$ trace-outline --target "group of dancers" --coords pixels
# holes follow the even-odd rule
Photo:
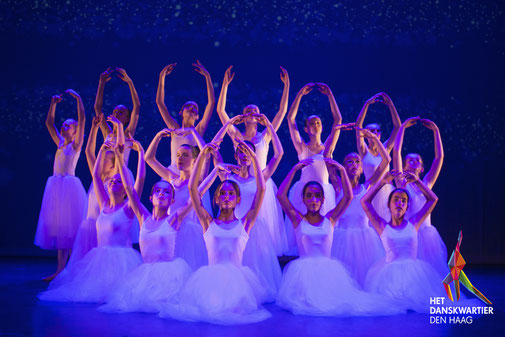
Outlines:
[[[77,101],[78,120],[67,119],[59,131],[54,123],[56,106],[64,98],[60,94],[52,97],[46,125],[57,147],[53,172],[46,185],[35,240],[42,249],[58,249],[58,265],[56,273],[48,277],[49,289],[39,295],[40,300],[104,303],[98,309],[109,312],[149,312],[178,320],[203,321],[219,324],[238,324],[262,321],[271,315],[261,304],[272,302],[296,314],[323,316],[362,316],[399,314],[409,310],[428,312],[430,296],[445,296],[442,280],[448,272],[446,247],[429,218],[438,200],[432,190],[441,169],[444,157],[440,131],[434,122],[418,117],[408,118],[402,123],[391,98],[382,91],[366,101],[355,122],[345,124],[330,87],[323,83],[308,83],[299,90],[288,111],[290,83],[287,71],[281,67],[280,78],[284,86],[278,112],[271,121],[254,105],[247,105],[242,113],[230,118],[226,110],[227,93],[234,76],[231,66],[226,70],[217,104],[210,74],[198,60],[193,66],[206,80],[208,101],[201,119],[198,105],[190,100],[180,108],[180,124],[169,112],[165,104],[165,79],[175,69],[175,64],[168,65],[160,72],[156,103],[167,127],[157,133],[146,151],[134,137],[139,119],[140,102],[132,80],[123,68],[108,69],[101,74],[94,107],[95,111],[85,151],[93,182],[87,194],[74,172],[84,140],[85,114],[82,99],[73,89],[65,92]],[[312,115],[304,121],[303,130],[310,141],[305,141],[300,133],[296,119],[301,99],[314,89],[328,98],[333,120],[330,135],[323,142],[321,117]],[[405,129],[419,123],[434,133],[435,158],[427,174],[421,156],[417,154],[401,155]],[[133,102],[132,110],[119,104],[106,119],[102,110],[104,88],[114,74],[128,84]],[[283,145],[276,133],[286,116],[291,138],[299,160],[287,174],[278,188],[271,178],[283,156]],[[379,124],[363,125],[369,106],[378,102],[389,107],[394,127],[389,138],[382,144]],[[340,133],[346,130],[356,131],[357,151],[346,155],[341,163],[332,158]],[[150,191],[151,212],[141,201],[147,163],[161,179]],[[167,166],[157,160],[158,147],[163,137],[171,138],[171,163]],[[215,107],[223,126],[207,144],[204,135]],[[219,151],[233,151],[219,148],[226,134],[232,139],[236,163],[224,163]],[[127,167],[131,150],[138,152],[136,178]],[[298,256],[282,270],[277,258],[282,255]],[[105,139],[96,155],[98,129]],[[212,197],[208,193],[216,178],[220,181]],[[140,254],[131,245],[139,241]],[[292,184],[298,170],[301,178]],[[273,156],[269,156],[270,142],[273,148]],[[391,153],[394,167],[390,171]],[[359,183],[363,173],[366,182]]]

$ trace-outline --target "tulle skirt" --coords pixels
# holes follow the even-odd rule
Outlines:
[[[203,230],[201,225],[197,221],[193,221],[190,217],[186,217],[183,221],[177,235],[175,249],[175,256],[181,258],[194,270],[199,268],[208,264],[208,258],[207,251],[203,235]]]
[[[123,282],[126,275],[143,262],[139,252],[134,249],[129,247],[107,246],[94,248],[86,254],[83,258],[73,265],[67,267],[50,283],[48,291],[39,294],[38,299],[52,301],[77,302],[84,302],[101,303]]]
[[[266,223],[263,218],[258,218],[255,224],[249,234],[249,239],[244,250],[242,264],[250,268],[257,276],[267,291],[267,295],[266,302],[274,302],[279,288],[282,276],[282,272]]]
[[[306,214],[307,211],[305,206],[302,201],[302,196],[303,188],[306,182],[298,181],[292,185],[292,187],[289,192],[288,198],[296,209],[300,211],[302,214]],[[294,232],[293,225],[287,215],[285,218],[285,226],[288,248],[284,255],[296,256],[299,255],[296,237]],[[329,184],[322,184],[324,191],[325,200],[320,210],[321,215],[324,215],[336,206],[336,200],[335,191],[332,185],[328,183]]]
[[[71,254],[70,258],[67,265],[70,265],[75,263],[81,259],[93,248],[97,247],[97,242],[96,219],[88,218],[81,223],[77,232]]]
[[[363,287],[367,273],[371,267],[385,256],[383,245],[376,231],[366,225],[366,227],[360,227],[342,228],[337,225],[334,229],[332,248],[332,257],[344,263],[350,272],[351,276]]]
[[[429,224],[424,224],[423,222],[418,232],[418,259],[424,260],[431,265],[440,276],[445,277],[449,273],[447,252],[447,248],[435,227]]]
[[[282,256],[284,252],[286,252],[288,248],[287,240],[284,223],[284,219],[281,207],[276,197],[277,187],[271,178],[266,181],[266,187],[265,194],[259,216],[265,220],[268,227],[269,233],[277,256]]]
[[[107,312],[143,312],[158,313],[164,304],[171,300],[176,295],[177,295],[191,274],[191,269],[184,260],[178,258],[172,261],[148,263],[141,264],[127,275],[116,290],[107,298],[107,303],[98,309]]]
[[[400,301],[405,308],[423,313],[428,313],[430,305],[430,297],[445,297],[446,295],[442,281],[443,279],[429,264],[421,260],[417,260],[406,258],[387,262],[383,259],[371,268],[366,278],[365,289],[371,292],[381,294],[395,300]]]
[[[296,314],[318,316],[366,316],[389,315],[405,312],[405,310],[396,305],[390,300],[375,294],[369,294],[359,290],[357,284],[350,276],[347,270],[339,261],[324,257],[304,257],[291,261],[285,268],[277,300],[277,305]]]
[[[191,275],[175,301],[164,306],[160,312],[159,316],[172,318],[185,321],[203,321],[216,324],[228,325],[235,324],[247,324],[261,321],[270,317],[270,313],[260,306],[266,295],[265,290],[253,272],[248,267],[238,267],[230,263],[224,263],[201,267]]]
[[[34,244],[43,249],[72,249],[75,236],[80,223],[85,219],[87,207],[87,196],[81,181],[76,176],[63,176],[59,175],[49,177],[46,184],[43,197]]]

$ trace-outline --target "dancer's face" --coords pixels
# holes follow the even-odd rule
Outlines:
[[[184,104],[182,108],[180,113],[183,120],[183,121],[187,121],[193,123],[199,118],[199,111],[198,106],[196,102],[190,101]]]
[[[242,152],[238,147],[235,153],[235,159],[236,159],[239,166],[250,166],[252,163],[251,156],[250,158],[249,154]]]
[[[60,130],[60,134],[66,139],[72,139],[75,135],[77,128],[77,121],[76,121],[72,119],[67,119],[62,125],[62,126]]]
[[[320,209],[324,201],[324,193],[322,190],[320,186],[314,185],[310,185],[306,187],[303,197],[303,202],[306,207],[308,212],[319,212]]]
[[[168,208],[173,203],[174,197],[174,192],[171,184],[165,181],[160,181],[155,184],[152,190],[152,193],[150,199],[153,205],[153,206],[161,208]]]
[[[351,177],[361,176],[362,172],[362,166],[361,159],[359,155],[355,153],[350,153],[344,158],[343,165],[345,169],[348,176]]]
[[[380,127],[378,124],[373,123],[366,126],[365,128],[370,131],[377,136],[377,137],[380,141],[381,136],[381,132]]]
[[[126,127],[130,120],[130,113],[128,109],[123,105],[119,105],[115,107],[112,114],[115,117]]]
[[[413,153],[409,153],[405,158],[404,166],[404,170],[408,172],[415,173],[416,175],[420,175],[424,170],[423,162],[421,157],[419,154]]]
[[[215,202],[221,210],[226,209],[234,209],[240,201],[240,197],[238,196],[236,191],[232,184],[228,182],[224,182],[221,186],[215,198]]]
[[[306,125],[304,129],[306,133],[310,135],[312,134],[316,135],[322,133],[322,124],[321,119],[317,116],[310,116],[306,121]]]
[[[105,154],[103,164],[103,170],[106,172],[110,172],[114,169],[115,163],[115,155],[113,151],[107,151]]]
[[[194,163],[195,160],[192,155],[192,151],[189,148],[185,147],[181,147],[178,149],[177,156],[177,168],[182,171],[190,169]]]
[[[406,213],[408,206],[408,195],[403,191],[395,191],[392,196],[388,206],[389,206],[391,213],[392,216],[396,218],[401,218]]]
[[[109,180],[108,184],[108,188],[109,194],[113,194],[117,195],[118,194],[125,193],[125,190],[119,173],[117,173]]]

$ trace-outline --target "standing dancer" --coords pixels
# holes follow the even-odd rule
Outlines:
[[[215,102],[214,88],[212,82],[210,74],[198,60],[193,65],[195,71],[205,77],[206,82],[208,101],[203,116],[199,123],[195,127],[195,124],[199,117],[199,109],[197,103],[193,101],[188,101],[184,103],[179,113],[182,119],[181,125],[171,116],[165,104],[165,77],[171,73],[176,65],[176,63],[170,64],[163,68],[159,76],[159,81],[156,99],[156,103],[163,119],[168,128],[176,131],[180,129],[193,128],[202,138],[207,128],[214,108]],[[171,159],[170,168],[177,173],[176,163],[177,159],[176,155],[178,150],[182,144],[188,144],[196,147],[198,143],[193,133],[179,133],[175,132],[172,136],[171,145]]]
[[[328,173],[323,158],[323,152],[325,148],[330,158],[337,142],[340,129],[335,127],[342,123],[342,118],[339,108],[329,87],[323,83],[308,83],[299,90],[290,108],[287,119],[290,133],[293,144],[296,150],[300,161],[305,159],[312,158],[314,163],[304,168],[302,171],[300,180],[294,184],[289,193],[289,198],[294,207],[303,214],[306,212],[306,208],[302,201],[302,190],[306,182],[311,181],[316,181],[320,183],[325,191],[325,201],[320,209],[323,215],[335,207],[335,192],[328,180]],[[332,130],[335,128],[334,136],[331,141],[326,140],[323,144],[321,140],[322,128],[321,119],[316,115],[309,116],[305,122],[304,131],[309,135],[309,142],[305,143],[301,137],[296,122],[296,117],[302,97],[311,92],[313,88],[317,88],[320,92],[328,97],[333,118],[333,123]],[[290,255],[297,255],[296,241],[289,218],[288,216],[286,219],[286,230],[288,241]]]
[[[277,304],[295,314],[321,316],[364,316],[393,314],[402,312],[383,299],[360,291],[344,266],[338,261],[330,258],[333,235],[333,229],[353,198],[351,185],[344,167],[331,159],[326,158],[325,162],[329,167],[330,176],[336,175],[336,170],[340,172],[343,196],[335,207],[323,216],[320,212],[325,197],[323,187],[316,181],[307,182],[303,188],[303,202],[307,210],[304,215],[296,209],[287,196],[289,187],[297,170],[310,165],[313,159],[305,159],[294,166],[288,174],[281,185],[277,195],[286,214],[290,219],[296,233],[299,246],[300,258],[292,261],[285,267],[280,290],[277,299]]]
[[[254,145],[256,155],[260,164],[260,167],[263,171],[267,165],[268,154],[270,142],[282,123],[287,110],[290,84],[288,72],[280,66],[281,70],[280,77],[284,85],[283,91],[278,111],[271,123],[273,132],[267,126],[263,118],[259,119],[255,117],[260,114],[258,106],[254,105],[248,105],[244,108],[242,113],[245,132],[241,133],[234,124],[230,125],[228,132],[236,148],[236,139],[241,139],[249,141]],[[264,218],[271,219],[267,223],[271,238],[278,256],[287,250],[287,241],[284,226],[284,221],[281,208],[275,196],[277,188],[271,177],[266,178],[266,191],[264,201],[261,212],[265,214]],[[230,119],[225,110],[227,97],[228,88],[235,75],[231,72],[232,66],[230,66],[225,73],[221,90],[216,110],[221,121],[224,126]],[[258,132],[258,123],[266,127],[263,132]]]
[[[98,203],[101,210],[96,222],[98,243],[97,247],[92,249],[80,260],[76,263],[67,267],[49,286],[49,290],[39,295],[40,300],[75,302],[103,302],[121,282],[126,274],[142,263],[141,255],[133,248],[130,235],[135,215],[128,201],[126,192],[119,173],[115,174],[108,182],[106,191],[101,175],[103,158],[107,145],[103,145],[99,152],[93,174],[93,182]],[[139,152],[138,159],[137,176],[134,187],[138,195],[141,195],[145,177],[145,166],[143,149],[139,142],[133,141],[133,149]],[[124,157],[124,145],[116,144],[115,158],[118,165]]]
[[[74,263],[83,257],[93,248],[97,246],[96,220],[100,212],[100,208],[98,204],[93,184],[92,182],[88,192],[88,205],[86,219],[81,222],[76,235],[71,255],[68,262],[69,265]],[[103,115],[93,117],[92,124],[85,151],[88,166],[92,176],[96,160],[96,140],[98,131]],[[104,162],[101,166],[102,170],[101,175],[103,181],[106,185],[109,179],[115,174],[115,155],[113,151],[109,150],[104,154],[103,158]]]
[[[438,200],[437,196],[414,174],[409,172],[402,174],[396,171],[392,171],[383,179],[376,184],[363,196],[361,203],[372,225],[380,236],[386,252],[386,257],[370,269],[366,278],[366,290],[384,295],[396,300],[407,309],[423,312],[429,312],[429,301],[431,297],[444,296],[445,292],[441,284],[441,280],[434,269],[427,263],[416,258],[417,254],[418,232],[422,224],[434,208]],[[423,195],[426,201],[418,212],[409,217],[405,214],[411,201],[408,192],[402,188],[397,188],[390,194],[388,203],[391,214],[391,221],[389,222],[382,218],[374,208],[371,201],[385,183],[390,183],[395,176],[399,178],[401,174],[409,183],[415,185]]]
[[[389,96],[386,93],[382,92],[373,96],[365,102],[359,115],[356,121],[356,127],[363,128],[363,123],[365,119],[369,106],[374,103],[381,102],[388,106],[390,112],[393,125],[393,129],[388,139],[382,144],[389,155],[393,147],[396,135],[401,125],[401,121],[394,104]],[[370,178],[378,167],[382,159],[378,149],[368,137],[366,143],[362,133],[357,130],[356,137],[358,152],[361,158],[363,170],[366,180]],[[395,187],[390,184],[386,184],[376,196],[373,202],[375,208],[383,218],[387,219],[390,215],[387,200],[390,193]],[[372,123],[365,126],[365,128],[372,132],[380,140],[382,135],[380,125],[376,123]]]
[[[175,200],[170,206],[169,213],[173,214],[189,200],[189,192],[188,185],[189,179],[194,169],[194,164],[199,152],[198,148],[188,144],[183,144],[177,149],[176,158],[177,172],[174,172],[171,168],[167,168],[156,159],[156,154],[158,146],[162,138],[173,136],[177,131],[172,131],[167,128],[157,133],[146,152],[146,161],[151,168],[162,178],[172,183],[174,187]],[[194,211],[192,211],[184,218],[184,224],[177,236],[177,240],[175,248],[175,256],[183,259],[195,270],[200,267],[208,264],[207,252],[202,234],[202,228]],[[202,149],[205,144],[195,128],[189,128],[194,138]],[[207,192],[203,198],[207,210],[211,210],[210,199]],[[208,167],[203,170],[207,172]]]
[[[191,201],[186,198],[186,204],[182,206],[176,211],[168,215],[169,207],[174,201],[174,188],[169,182],[162,180],[156,183],[152,189],[150,199],[154,207],[151,214],[141,202],[139,196],[135,191],[132,180],[123,158],[120,157],[120,172],[123,184],[131,207],[135,213],[141,226],[139,243],[144,263],[129,273],[114,292],[108,297],[106,305],[102,306],[100,310],[110,312],[131,312],[135,311],[157,313],[161,308],[162,304],[170,300],[179,292],[191,273],[191,269],[185,261],[174,256],[176,244],[176,236],[185,217],[192,208]]]
[[[191,200],[196,213],[202,225],[209,258],[209,265],[200,268],[192,275],[183,288],[175,305],[167,305],[160,313],[160,317],[170,317],[181,320],[192,321],[204,321],[217,324],[246,324],[260,321],[270,317],[269,313],[260,306],[266,296],[265,291],[254,273],[248,268],[242,266],[242,255],[252,229],[258,216],[265,191],[265,182],[255,155],[245,143],[239,142],[238,148],[246,153],[252,158],[257,189],[250,209],[243,218],[237,218],[235,214],[235,207],[241,202],[241,190],[234,181],[226,180],[219,184],[214,195],[214,202],[219,208],[218,216],[214,219],[203,206],[198,188],[204,160],[210,153],[217,150],[216,146],[211,143],[206,146],[198,158],[189,185]]]
[[[435,156],[429,171],[425,174],[422,180],[425,185],[430,189],[432,189],[439,176],[442,167],[444,156],[443,147],[440,132],[436,124],[430,120],[417,117],[413,117],[406,120],[402,125],[396,137],[393,153],[393,165],[395,170],[407,172],[420,176],[424,171],[423,161],[420,155],[416,153],[411,153],[407,154],[402,164],[402,157],[401,152],[405,130],[419,122],[424,126],[433,132],[434,140],[434,148]],[[426,218],[419,230],[418,241],[418,258],[425,260],[432,265],[442,278],[448,273],[447,260],[447,249],[437,230],[431,223],[431,212]],[[424,195],[415,184],[409,184],[401,175],[396,180],[397,186],[402,186],[409,192],[411,199],[411,205],[407,211],[407,217],[411,216],[419,211],[426,201]]]
[[[56,273],[43,279],[51,282],[64,268],[69,256],[69,252],[72,248],[75,236],[80,223],[84,220],[86,213],[86,193],[80,180],[75,175],[75,169],[83,143],[85,120],[85,112],[81,97],[73,89],[69,89],[64,92],[76,99],[77,105],[78,121],[71,119],[66,119],[59,132],[54,123],[56,106],[62,99],[62,95],[53,95],[46,120],[46,126],[57,147],[53,169],[53,176],[49,177],[45,188],[34,243],[42,249],[58,249],[58,261]]]
[[[369,226],[368,219],[361,205],[360,200],[369,188],[382,178],[388,167],[390,162],[390,157],[379,139],[370,130],[357,128],[357,130],[363,137],[367,137],[378,149],[382,160],[378,167],[370,178],[366,180],[364,184],[359,183],[363,171],[361,157],[355,152],[350,153],[344,157],[343,166],[344,166],[352,186],[354,199],[339,220],[339,225],[335,228],[332,249],[332,257],[342,261],[349,269],[353,278],[363,287],[368,269],[385,255],[380,239],[375,231]],[[331,182],[335,185],[339,185],[339,181]]]

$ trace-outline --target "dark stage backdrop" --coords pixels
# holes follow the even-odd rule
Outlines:
[[[358,4],[354,1],[218,1],[214,2],[164,1],[157,4],[131,4],[119,1],[4,1],[0,2],[0,31],[2,42],[0,173],[2,216],[1,254],[41,255],[46,253],[32,245],[45,182],[51,174],[56,148],[44,125],[51,96],[71,87],[83,96],[87,115],[86,134],[90,126],[99,74],[109,66],[124,67],[136,85],[142,103],[137,137],[146,148],[156,132],[165,127],[154,102],[159,71],[167,64],[177,62],[177,68],[166,80],[166,104],[175,117],[184,101],[195,100],[203,111],[206,101],[204,78],[192,70],[191,63],[198,58],[210,71],[218,97],[225,68],[232,64],[236,75],[229,89],[227,110],[231,116],[239,113],[246,104],[254,103],[271,119],[277,111],[282,89],[279,73],[280,64],[287,69],[291,78],[290,103],[301,86],[310,81],[327,83],[333,91],[346,123],[354,121],[364,101],[379,91],[386,91],[395,103],[402,120],[417,115],[434,120],[441,130],[446,156],[442,172],[434,188],[440,200],[431,219],[452,252],[459,230],[463,229],[462,253],[470,263],[505,263],[503,205],[504,177],[503,173],[505,85],[504,3],[499,1],[410,1]],[[419,151],[428,167],[433,157],[433,133],[420,125],[406,131],[404,153]],[[312,93],[302,100],[298,121],[301,128],[305,117],[317,113],[323,117],[325,138],[332,122],[327,100],[322,94]],[[126,84],[115,78],[106,85],[104,111],[108,115],[116,104],[132,105]],[[273,178],[278,184],[297,159],[285,121],[279,132],[286,155]],[[386,107],[376,103],[370,108],[366,122],[379,121],[382,125],[386,137],[392,127]],[[354,132],[344,132],[333,157],[340,161],[346,153],[356,150]],[[77,118],[74,100],[66,96],[57,108],[57,126],[66,118]],[[83,150],[76,172],[87,189],[91,181]],[[221,125],[215,113],[204,139],[209,140]],[[166,164],[169,160],[169,143],[162,141],[158,157]],[[223,145],[224,159],[234,162],[229,141]],[[157,180],[149,168],[145,191]],[[136,156],[132,155],[131,166],[135,168]],[[145,192],[142,200],[147,204],[148,198]]]

